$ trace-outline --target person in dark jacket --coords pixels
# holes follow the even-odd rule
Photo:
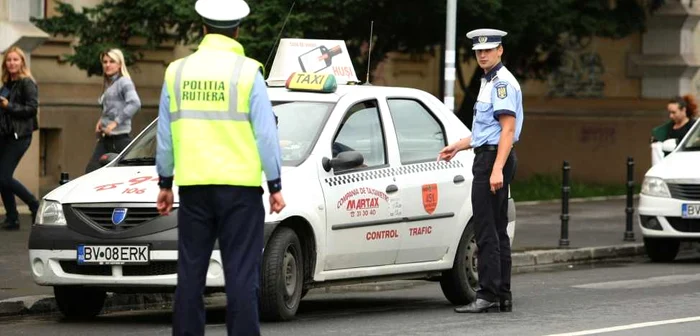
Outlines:
[[[6,216],[2,228],[6,230],[19,230],[19,216],[15,199],[15,195],[28,205],[32,215],[32,221],[35,221],[39,205],[37,198],[20,182],[13,177],[14,172],[23,156],[31,144],[33,132],[38,129],[38,88],[26,63],[26,58],[24,53],[19,47],[13,46],[6,51],[2,64],[2,87],[0,91],[0,193],[6,212]]]

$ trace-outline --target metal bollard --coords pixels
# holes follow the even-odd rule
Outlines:
[[[68,181],[69,183],[69,174],[66,172],[61,172],[60,177],[59,184],[62,185],[67,183]]]
[[[562,169],[563,174],[562,193],[562,204],[561,225],[561,236],[559,242],[559,247],[568,247],[569,245],[568,233],[569,211],[570,182],[570,166],[568,161],[564,161]]]
[[[627,157],[627,183],[626,206],[625,210],[626,214],[626,230],[624,234],[624,241],[635,241],[633,229],[633,216],[634,212],[633,203],[634,181],[633,173],[634,167],[634,161],[632,157]]]

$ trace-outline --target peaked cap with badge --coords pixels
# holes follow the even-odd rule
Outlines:
[[[471,31],[466,34],[467,38],[472,39],[473,45],[472,50],[481,50],[492,49],[498,47],[502,42],[502,37],[506,36],[507,32],[501,30],[493,29],[477,29]]]
[[[250,12],[250,8],[246,2],[242,0],[198,0],[195,4],[195,10],[203,19],[206,24],[212,27],[224,29],[237,27],[240,23],[242,19],[248,16]]]

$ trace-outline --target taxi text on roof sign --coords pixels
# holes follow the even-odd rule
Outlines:
[[[281,39],[271,69],[267,82],[269,86],[285,86],[287,81],[293,73],[332,74],[335,78],[337,85],[344,85],[350,83],[359,83],[348,51],[345,42],[340,40],[294,39]]]
[[[335,92],[337,88],[337,84],[335,76],[332,74],[320,74],[299,72],[301,73],[292,73],[286,82],[285,87],[290,90],[330,93]]]

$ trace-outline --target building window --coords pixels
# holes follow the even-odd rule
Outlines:
[[[30,12],[30,16],[31,18],[42,19],[45,17],[46,0],[28,0],[30,1],[29,6]]]

